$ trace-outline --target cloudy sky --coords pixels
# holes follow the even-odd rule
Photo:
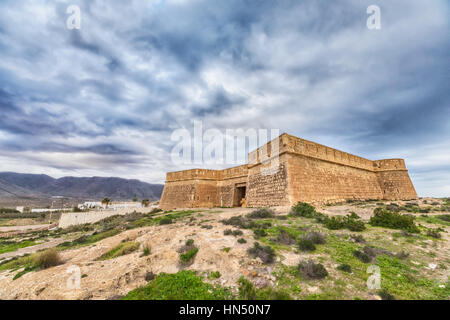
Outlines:
[[[162,184],[166,172],[185,168],[171,162],[170,152],[177,142],[171,140],[172,133],[180,128],[193,129],[193,120],[201,120],[205,129],[275,129],[371,159],[405,158],[413,181],[420,196],[450,196],[450,37],[449,2],[445,0],[342,0],[278,1],[248,0],[161,0],[109,1],[1,0],[0,5],[0,171],[44,173],[54,176],[118,176]],[[377,4],[381,10],[381,30],[369,30],[366,25],[368,5]],[[68,5],[77,5],[81,10],[81,29],[67,29]]]

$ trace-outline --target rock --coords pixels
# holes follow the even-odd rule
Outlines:
[[[429,269],[432,270],[436,269],[437,265],[437,264],[430,263],[428,266]]]
[[[255,286],[259,288],[263,288],[267,287],[269,282],[266,279],[262,278],[258,278],[256,279],[255,280]]]
[[[150,271],[146,273],[145,278],[146,281],[150,281],[154,279],[155,278],[155,274],[152,272]]]

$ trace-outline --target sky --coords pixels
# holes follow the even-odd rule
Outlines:
[[[279,1],[247,0],[154,0],[110,1],[1,0],[0,5],[0,171],[47,174],[54,177],[71,176],[114,176],[137,179],[152,183],[164,183],[165,173],[195,166],[174,163],[170,155],[177,143],[173,136],[181,128],[193,133],[194,121],[201,121],[203,128],[225,133],[227,129],[274,129],[370,159],[404,158],[419,196],[450,196],[450,6],[447,0],[341,0]],[[368,29],[366,8],[376,4],[380,9],[380,29]],[[71,4],[80,7],[80,29],[69,29],[66,22],[72,15],[66,11]],[[227,167],[227,163],[204,166],[214,168]]]

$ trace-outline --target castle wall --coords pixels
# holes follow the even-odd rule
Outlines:
[[[195,207],[230,207],[237,204],[237,187],[246,186],[246,202],[248,207],[281,206],[293,205],[299,201],[310,202],[334,202],[352,199],[385,199],[389,200],[406,199],[418,199],[403,159],[389,159],[373,161],[290,135],[284,134],[249,153],[249,164],[223,170],[196,169],[167,173],[166,183],[159,206],[164,209]]]
[[[378,160],[373,162],[376,168],[376,172],[380,186],[383,192],[383,199],[390,200],[400,200],[417,199],[417,194],[410,178],[403,159],[389,159],[385,160]]]
[[[286,163],[286,155],[281,155],[278,160],[278,164],[269,161],[264,164],[259,164],[249,168],[249,172],[247,188],[247,206],[252,207],[279,206],[285,206],[290,204],[288,193],[288,169]]]
[[[289,188],[289,193],[291,205],[299,201],[306,202],[332,202],[343,201],[349,199],[383,199],[383,193],[379,184],[377,175],[372,171],[343,165],[318,159],[295,154],[290,154],[288,160]]]

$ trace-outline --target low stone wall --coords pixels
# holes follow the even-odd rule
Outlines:
[[[123,208],[125,209],[109,210],[96,211],[82,212],[77,212],[63,213],[59,221],[58,228],[66,228],[70,226],[83,224],[90,223],[94,223],[109,217],[117,215],[124,215],[135,211],[138,212],[149,212],[152,208]]]

